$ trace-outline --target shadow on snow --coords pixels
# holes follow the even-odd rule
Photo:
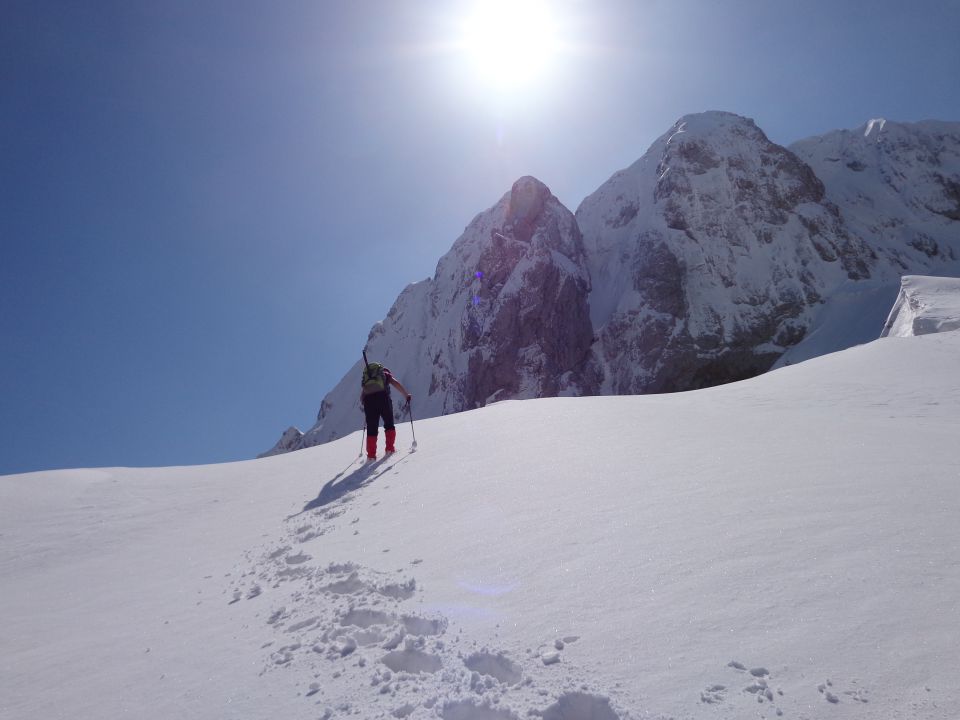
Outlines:
[[[288,519],[333,503],[372,482],[388,471],[406,460],[406,457],[397,462],[388,463],[388,458],[384,457],[374,463],[364,464],[357,468],[353,472],[346,474],[353,463],[335,476],[322,487],[317,497],[309,501],[300,512],[290,515]]]

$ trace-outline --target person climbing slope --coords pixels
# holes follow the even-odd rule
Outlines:
[[[371,462],[376,459],[378,430],[381,417],[385,432],[385,453],[388,455],[395,452],[395,443],[396,433],[392,399],[390,393],[391,385],[401,392],[409,405],[412,396],[393,374],[379,362],[368,363],[364,352],[364,366],[361,382],[360,401],[366,417],[366,443],[367,461]]]

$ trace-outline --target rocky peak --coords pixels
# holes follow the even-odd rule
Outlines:
[[[692,223],[683,201],[692,194],[709,190],[709,205],[702,207],[707,224],[717,231],[724,233],[724,217],[732,208],[748,221],[760,220],[773,225],[784,225],[791,211],[803,203],[820,203],[825,189],[810,167],[786,149],[771,142],[752,120],[727,113],[712,112],[699,116],[687,116],[678,121],[656,149],[659,153],[655,199],[664,204],[668,228],[686,230]]]
[[[284,453],[300,448],[304,434],[297,428],[291,425],[281,436],[281,437],[271,449],[258,455],[258,459]]]
[[[552,195],[548,187],[535,178],[526,175],[515,182],[510,192],[505,220],[504,231],[509,233],[520,242],[529,242],[537,226],[537,222],[544,210],[545,205]]]
[[[414,392],[417,417],[428,417],[476,408],[497,400],[595,393],[600,382],[590,354],[593,337],[587,302],[590,285],[582,239],[573,214],[554,197],[547,186],[533,177],[521,177],[493,208],[477,215],[437,265],[433,278],[408,286],[398,298],[385,319],[371,330],[367,346],[368,357],[382,362]],[[359,362],[322,401],[317,424],[298,441],[301,448],[327,441],[355,430]]]
[[[845,230],[837,208],[824,201],[825,188],[810,167],[788,150],[771,142],[752,121],[729,113],[712,112],[682,117],[636,164],[614,176],[581,204],[576,214],[588,254],[592,280],[592,316],[599,339],[597,351],[607,369],[604,392],[629,393],[688,389],[765,372],[780,354],[803,337],[809,325],[811,308],[820,302],[826,290],[845,279],[869,277],[871,256],[869,248]]]

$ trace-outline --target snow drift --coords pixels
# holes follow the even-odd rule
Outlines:
[[[960,330],[960,279],[913,276],[907,276],[902,279],[900,292],[884,326],[882,336],[905,337],[956,330]]]

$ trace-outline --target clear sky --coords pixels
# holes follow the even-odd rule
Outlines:
[[[505,18],[470,0],[313,1],[101,0],[92,3],[3,0],[0,4],[0,474],[61,467],[190,464],[246,459],[270,447],[288,425],[311,426],[321,400],[359,355],[372,324],[383,318],[405,284],[426,278],[475,214],[494,204],[520,175],[536,175],[572,210],[615,171],[630,164],[683,114],[718,108],[752,117],[771,139],[782,144],[837,128],[856,127],[871,118],[960,120],[960,1],[758,0],[561,0],[531,4],[528,18],[516,0]]]

